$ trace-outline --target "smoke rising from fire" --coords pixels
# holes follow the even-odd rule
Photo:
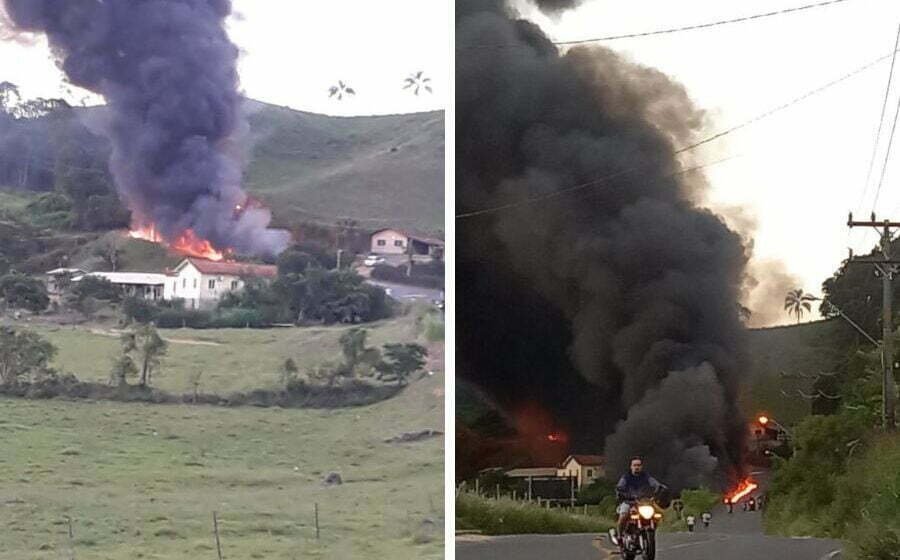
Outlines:
[[[113,145],[110,166],[119,192],[141,225],[152,225],[167,242],[189,230],[220,248],[232,248],[242,253],[276,254],[288,244],[287,234],[267,228],[271,218],[267,209],[253,208],[238,213],[234,209],[247,198],[241,188],[242,163],[236,137],[242,126],[236,66],[238,50],[225,33],[224,22],[231,9],[230,0],[4,0],[7,15],[19,30],[45,33],[68,81],[105,97],[109,111],[103,130]]]
[[[746,352],[738,306],[748,258],[742,239],[719,216],[694,204],[707,184],[702,173],[679,174],[683,168],[673,151],[702,132],[706,115],[694,107],[684,88],[659,71],[632,63],[605,47],[579,47],[562,54],[533,23],[515,19],[501,1],[457,1],[457,129],[456,164],[458,213],[506,206],[503,210],[475,215],[458,221],[458,304],[458,374],[478,384],[507,409],[532,399],[552,412],[570,435],[573,451],[592,452],[604,447],[612,471],[625,470],[629,454],[645,454],[651,471],[674,488],[738,476],[745,426],[737,407],[738,379],[745,368]],[[506,48],[465,49],[465,45],[510,45]],[[560,195],[557,191],[591,183]],[[517,204],[527,197],[539,203]]]

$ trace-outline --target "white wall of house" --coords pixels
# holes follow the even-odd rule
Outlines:
[[[409,240],[407,236],[401,232],[395,230],[387,229],[375,233],[371,239],[371,252],[374,254],[405,254]]]
[[[576,477],[578,489],[588,485],[603,475],[603,470],[601,466],[595,465],[581,465],[576,459],[572,458],[558,470],[557,476],[564,477]]]
[[[229,275],[209,275],[201,273],[194,265],[189,262],[167,280],[165,292],[165,299],[169,300],[176,299],[185,299],[185,307],[191,309],[203,309],[214,307],[221,298],[227,293],[243,289],[244,283],[240,277]]]

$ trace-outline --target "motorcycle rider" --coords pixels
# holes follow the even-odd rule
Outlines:
[[[635,456],[630,459],[630,469],[619,480],[616,487],[616,493],[619,504],[617,508],[618,519],[617,528],[617,541],[624,534],[629,518],[631,504],[639,499],[653,496],[664,486],[656,480],[643,471],[643,459],[639,456]]]

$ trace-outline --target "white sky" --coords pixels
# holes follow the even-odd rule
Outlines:
[[[871,248],[878,238],[871,230],[850,234],[845,222],[851,208],[859,219],[869,215],[900,90],[900,54],[889,103],[879,153],[866,201],[860,204],[887,81],[890,60],[774,116],[695,151],[701,163],[732,155],[742,156],[706,170],[713,186],[708,198],[712,206],[744,205],[758,220],[755,244],[757,257],[781,259],[807,291],[819,294],[822,281],[831,275],[852,245],[858,254]],[[826,7],[709,29],[601,43],[623,53],[636,62],[659,68],[685,85],[697,105],[713,114],[716,130],[727,128],[783,103],[891,52],[900,22],[900,3],[895,0],[855,0]],[[684,3],[667,0],[587,0],[581,7],[552,21],[527,5],[520,8],[524,16],[539,23],[554,40],[570,40],[674,27],[732,18],[812,3],[815,0],[693,0]],[[900,219],[900,133],[899,129],[876,211],[880,218]]]
[[[239,69],[243,89],[248,96],[271,103],[314,112],[338,115],[408,113],[444,108],[448,97],[450,13],[448,0],[391,0],[387,2],[372,2],[368,0],[323,0],[318,2],[271,0],[233,0],[235,16],[228,21],[229,35],[242,51]],[[52,60],[45,40],[39,37],[30,45],[13,42],[0,42],[0,79],[19,84],[24,97],[67,97],[71,102],[79,103],[85,92],[66,93],[62,75]],[[421,92],[418,97],[403,88],[405,77],[420,70],[430,77],[434,93]],[[328,88],[342,80],[358,93],[341,101],[328,98]]]

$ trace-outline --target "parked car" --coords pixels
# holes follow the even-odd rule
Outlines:
[[[364,266],[373,267],[377,265],[383,264],[387,261],[383,257],[376,255],[368,255],[363,262]]]

